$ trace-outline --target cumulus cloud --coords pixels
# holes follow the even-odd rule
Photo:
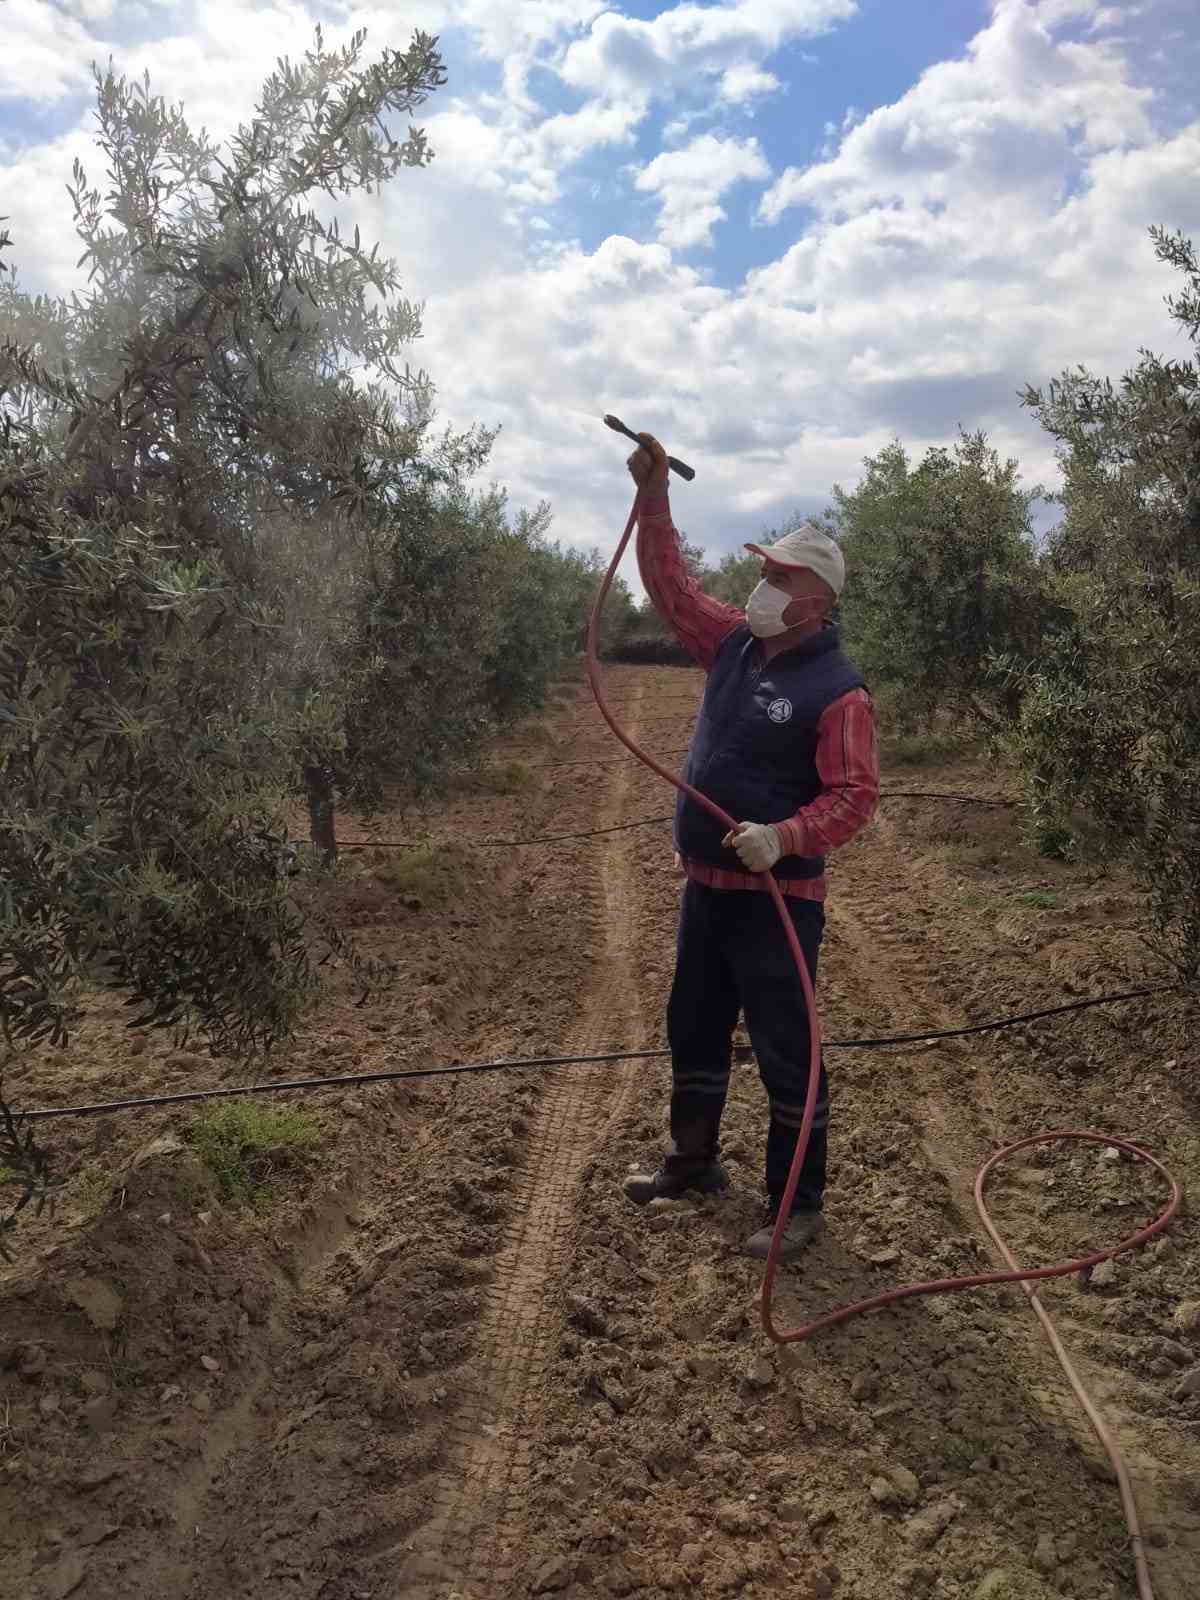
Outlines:
[[[819,36],[852,17],[857,9],[856,0],[734,0],[724,5],[679,4],[666,8],[652,21],[626,17],[611,9],[600,15],[585,38],[570,45],[561,72],[565,82],[588,93],[610,95],[618,93],[653,96],[723,78],[728,71],[740,72],[743,91],[747,86],[746,71],[788,41]]]
[[[1078,157],[1116,145],[1144,142],[1153,135],[1149,111],[1153,90],[1130,81],[1122,53],[1107,40],[1082,42],[1056,37],[1052,23],[1084,7],[1058,0],[1050,7],[1027,0],[998,0],[992,23],[974,39],[964,60],[940,63],[928,69],[913,88],[893,104],[876,109],[849,132],[832,158],[808,169],[789,168],[762,199],[761,216],[775,222],[792,206],[807,206],[828,212],[888,204],[904,207],[945,203],[971,194],[988,203],[1023,195],[1038,207],[1054,201]]]
[[[3,42],[0,48],[0,101],[22,100],[39,104],[52,103],[66,95],[86,90],[91,80],[90,63],[98,53],[97,37],[80,18],[64,14],[40,0],[8,0],[3,13]],[[97,13],[85,12],[86,21],[104,20],[106,13],[102,7]]]
[[[679,249],[711,243],[712,228],[726,216],[718,201],[727,190],[740,181],[765,179],[771,171],[756,139],[722,139],[712,135],[701,135],[684,148],[659,154],[636,176],[636,188],[657,195],[661,206],[658,231],[660,240]]]
[[[728,124],[785,74],[773,52],[849,18],[853,4],[768,0],[676,5],[645,21],[584,0],[423,0],[402,15],[345,6],[330,38],[367,21],[373,46],[401,42],[412,25],[469,27],[481,57],[503,69],[505,92],[435,97],[424,119],[438,157],[428,171],[401,174],[385,193],[344,209],[399,262],[407,293],[427,302],[424,342],[413,355],[434,373],[447,421],[502,423],[492,467],[518,502],[552,498],[560,537],[609,545],[625,508],[624,450],[598,423],[606,409],[660,433],[700,474],[674,496],[681,526],[710,549],[732,548],[788,509],[819,510],[834,480],[853,481],[863,458],[898,433],[916,450],[951,437],[957,423],[987,427],[998,447],[1021,456],[1031,479],[1053,476],[1052,452],[1017,405],[1016,390],[1078,362],[1119,374],[1143,346],[1172,349],[1163,299],[1172,275],[1154,262],[1145,229],[1156,220],[1200,236],[1200,126],[1194,95],[1200,64],[1184,37],[1160,60],[1163,18],[1184,16],[1193,0],[1148,0],[1144,14],[1080,0],[1000,0],[962,57],[932,67],[890,105],[870,107],[864,82],[845,85],[858,108],[828,130],[829,150],[770,182],[774,147],[765,123],[756,140],[731,137]],[[281,49],[301,49],[317,9],[287,0],[248,12],[231,0],[196,0],[170,47],[139,45],[121,65],[149,64],[155,81],[216,130],[248,113],[254,89]],[[78,248],[57,202],[82,130],[0,160],[0,182],[26,274],[65,288]],[[595,238],[592,214],[575,203],[574,164],[608,151],[612,180],[659,202],[648,236]],[[745,274],[722,271],[721,205],[734,183],[767,185],[755,245],[764,264]],[[716,239],[703,268],[681,253]]]
[[[775,92],[782,87],[780,80],[772,74],[749,62],[743,62],[728,68],[721,75],[718,92],[721,100],[733,104],[742,104]]]

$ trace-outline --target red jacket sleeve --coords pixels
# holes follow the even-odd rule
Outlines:
[[[643,495],[639,502],[637,557],[643,584],[656,610],[674,633],[682,646],[705,670],[711,668],[723,639],[746,619],[743,610],[721,602],[706,594],[687,570],[671,515],[665,488],[653,496]]]
[[[845,843],[872,818],[880,795],[876,713],[868,692],[860,689],[846,694],[827,707],[818,724],[817,769],[824,789],[820,796],[784,822],[775,823],[784,853],[819,858]]]

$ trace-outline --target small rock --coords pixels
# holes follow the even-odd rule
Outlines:
[[[567,1299],[568,1319],[583,1332],[598,1337],[606,1337],[608,1330],[608,1322],[600,1310],[583,1296],[576,1294],[568,1294]]]
[[[1200,1365],[1192,1369],[1181,1378],[1174,1391],[1176,1399],[1181,1400],[1200,1394]]]
[[[346,1116],[353,1118],[359,1117],[365,1113],[366,1107],[364,1103],[359,1097],[347,1096],[341,1101],[341,1109]]]
[[[113,1537],[121,1531],[121,1525],[101,1518],[93,1518],[74,1535],[75,1544],[84,1548],[93,1547]]]
[[[756,1526],[756,1518],[748,1506],[734,1502],[728,1502],[718,1507],[716,1515],[716,1523],[724,1532],[734,1535],[748,1535],[754,1533]]]
[[[887,1475],[902,1501],[907,1505],[916,1506],[920,1496],[920,1484],[918,1478],[909,1470],[902,1466],[894,1466],[887,1469]]]
[[[956,1507],[948,1501],[940,1501],[911,1519],[905,1527],[905,1536],[911,1544],[918,1548],[927,1548],[933,1545],[957,1515]]]
[[[1038,1538],[1032,1561],[1036,1569],[1044,1574],[1048,1574],[1054,1571],[1058,1564],[1058,1555],[1053,1536],[1047,1532],[1043,1532]]]
[[[70,1552],[61,1559],[58,1564],[43,1577],[41,1587],[46,1600],[63,1600],[77,1589],[84,1579],[86,1572],[86,1562],[77,1552]]]
[[[164,1386],[160,1392],[160,1403],[165,1404],[177,1398],[181,1397],[183,1392],[181,1386],[174,1384],[169,1384]]]
[[[93,1396],[103,1395],[108,1392],[110,1385],[107,1375],[94,1369],[87,1369],[79,1376],[79,1383],[84,1392]]]
[[[856,1400],[870,1400],[875,1398],[879,1391],[879,1382],[876,1374],[869,1372],[864,1372],[856,1375],[852,1381],[850,1388],[851,1397]]]
[[[197,1212],[197,1219],[199,1223],[206,1226],[211,1222],[212,1216],[212,1211],[205,1210]]]
[[[106,1484],[119,1475],[122,1469],[115,1464],[93,1463],[80,1471],[75,1480],[75,1486],[80,1492],[88,1493]]]
[[[1117,1271],[1115,1263],[1111,1257],[1099,1263],[1091,1270],[1090,1282],[1093,1287],[1099,1289],[1107,1289],[1113,1287],[1117,1280]]]
[[[775,1372],[770,1362],[763,1357],[759,1357],[752,1364],[744,1379],[745,1386],[754,1390],[763,1390],[771,1387],[775,1380]]]
[[[543,1563],[533,1578],[532,1593],[537,1594],[555,1592],[566,1589],[573,1579],[572,1569],[562,1557],[551,1557]]]
[[[1013,1592],[1011,1572],[1006,1569],[994,1568],[984,1575],[975,1591],[974,1600],[1003,1600]]]
[[[723,1368],[721,1363],[716,1357],[703,1354],[693,1354],[686,1357],[686,1365],[689,1371],[697,1378],[705,1382],[716,1382],[722,1376]]]
[[[887,1478],[877,1477],[870,1482],[869,1490],[872,1497],[878,1504],[886,1506],[894,1504],[898,1501],[899,1496],[895,1486]]]
[[[200,1363],[203,1368],[210,1373],[214,1374],[218,1373],[222,1370],[220,1364],[216,1359],[209,1355],[205,1354],[200,1357]]]
[[[131,1170],[136,1170],[150,1161],[182,1153],[185,1147],[182,1141],[174,1134],[162,1134],[141,1147],[130,1163]]]
[[[601,1384],[603,1394],[616,1413],[623,1414],[628,1410],[630,1402],[630,1396],[624,1387],[614,1378],[606,1377]]]
[[[871,1263],[878,1266],[885,1266],[894,1264],[900,1260],[900,1250],[894,1246],[889,1246],[871,1253],[868,1258]]]
[[[41,1345],[28,1344],[21,1347],[18,1365],[19,1374],[26,1379],[36,1378],[45,1372],[47,1364],[47,1353]]]
[[[1186,1334],[1200,1333],[1200,1300],[1193,1300],[1180,1303],[1175,1310],[1172,1321],[1174,1326],[1177,1330]]]
[[[68,1281],[64,1287],[64,1294],[67,1300],[82,1310],[94,1328],[100,1331],[113,1331],[117,1326],[125,1309],[123,1297],[107,1281],[94,1277],[85,1277]]]
[[[201,1415],[207,1415],[211,1413],[211,1398],[206,1391],[197,1391],[192,1395],[190,1403],[193,1409]]]
[[[157,1220],[161,1226],[169,1226],[172,1220],[172,1215],[169,1211],[160,1214]]]

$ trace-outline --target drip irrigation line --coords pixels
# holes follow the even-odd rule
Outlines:
[[[515,848],[596,837],[639,827],[672,821],[670,814],[639,819],[601,828],[518,839],[486,839],[470,841],[475,848]],[[945,800],[988,807],[1008,808],[1020,803],[1010,799],[997,799],[935,791],[895,791],[883,790],[879,799],[908,798],[923,798]],[[412,849],[418,847],[420,841],[358,840],[337,843],[338,850],[380,848]],[[312,846],[312,840],[290,839],[286,842],[293,846]]]
[[[906,790],[880,790],[880,799],[915,798],[935,799],[982,806],[986,807],[1013,808],[1021,804],[1017,799],[984,797],[968,794],[962,794],[944,791]]]
[[[49,1107],[14,1113],[16,1120],[37,1121],[69,1116],[84,1116],[294,1090],[330,1089],[391,1081],[488,1073],[505,1070],[542,1070],[559,1066],[668,1058],[669,1049],[653,1048],[588,1054],[516,1058],[424,1068],[389,1069],[340,1076],[281,1081],[99,1102],[68,1107]],[[1181,983],[1165,983],[1087,999],[958,1028],[863,1038],[824,1040],[824,1049],[875,1049],[927,1043],[1002,1029],[1094,1007],[1162,993],[1180,991],[1188,986]],[[734,1059],[745,1062],[753,1058],[750,1046],[734,1046]]]
[[[494,839],[472,840],[471,845],[476,848],[512,848],[589,838],[658,823],[670,822],[673,816],[669,815],[650,817],[590,830],[532,837],[525,839],[506,840]],[[348,842],[338,842],[338,851],[346,849],[394,848],[409,849],[418,847],[416,841],[387,841],[361,840]],[[288,840],[291,845],[311,845],[312,840]]]

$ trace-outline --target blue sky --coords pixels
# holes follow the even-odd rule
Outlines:
[[[628,502],[622,448],[597,422],[605,409],[658,433],[699,472],[675,497],[678,521],[716,556],[795,508],[819,509],[834,482],[852,483],[863,458],[897,436],[915,453],[979,426],[1036,481],[1054,480],[1053,454],[1017,401],[1018,390],[1079,362],[1118,375],[1144,346],[1174,349],[1162,298],[1172,286],[1145,238],[1155,221],[1200,236],[1200,38],[1193,0],[635,0],[418,0],[400,7],[317,0],[6,0],[0,70],[0,186],[23,282],[63,292],[78,280],[63,187],[75,156],[102,178],[90,133],[90,60],[141,74],[219,138],[250,113],[256,87],[280,53],[300,54],[319,20],[330,42],[366,25],[369,47],[403,44],[414,26],[440,34],[450,81],[422,117],[437,155],[433,166],[340,208],[399,263],[407,294],[425,304],[425,333],[413,356],[433,374],[446,421],[502,424],[492,468],[519,504],[550,498],[560,538],[608,547]]]

